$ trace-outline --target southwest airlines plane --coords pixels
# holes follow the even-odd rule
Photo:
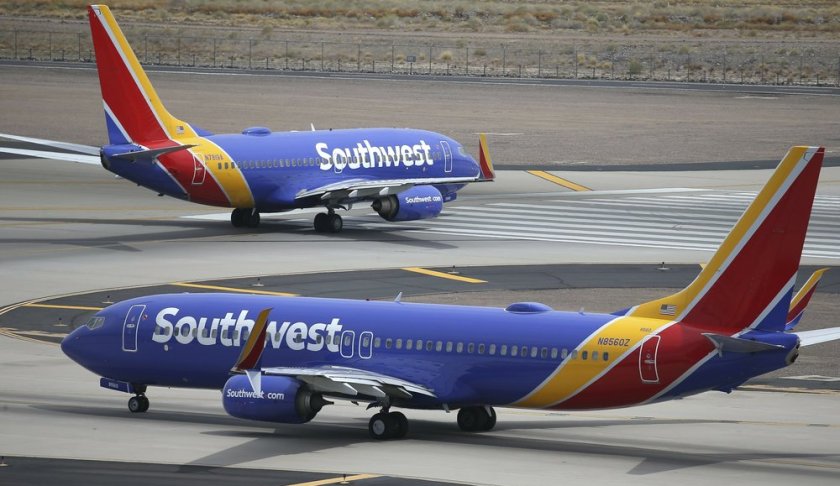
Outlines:
[[[229,294],[176,294],[139,297],[107,307],[65,338],[61,348],[70,358],[101,377],[101,386],[133,394],[128,405],[133,413],[148,410],[147,386],[219,388],[224,409],[235,417],[281,423],[307,423],[334,398],[368,403],[379,411],[370,418],[369,433],[378,440],[405,436],[409,426],[405,415],[393,408],[458,410],[458,424],[464,431],[486,431],[495,427],[495,406],[561,410],[603,409],[665,401],[712,390],[729,392],[751,378],[795,363],[801,347],[840,338],[840,327],[792,333],[820,275],[814,276],[794,298],[793,290],[825,149],[795,146],[789,152],[696,279],[678,293],[611,314],[556,311],[540,303],[522,302],[499,308],[384,302]]]
[[[110,143],[100,150],[101,163],[107,170],[158,193],[211,206],[232,207],[231,222],[235,227],[259,225],[260,212],[278,212],[307,207],[325,207],[327,211],[314,217],[314,228],[320,232],[340,232],[344,223],[334,210],[368,202],[380,216],[389,221],[405,221],[436,217],[441,211],[444,203],[455,199],[457,191],[467,183],[492,180],[494,176],[484,137],[480,136],[480,157],[477,163],[457,141],[440,134],[424,130],[379,128],[273,133],[265,127],[249,127],[240,134],[214,135],[174,117],[166,110],[107,6],[93,4],[89,9],[89,18]]]

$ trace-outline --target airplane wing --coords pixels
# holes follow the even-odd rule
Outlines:
[[[795,334],[800,338],[800,346],[804,347],[840,339],[840,327],[835,327],[833,328],[829,328],[816,330],[795,332]]]
[[[347,180],[318,187],[313,189],[300,191],[296,196],[296,200],[318,197],[322,200],[338,201],[348,199],[362,199],[367,197],[382,196],[397,194],[418,185],[449,184],[460,184],[480,181],[479,177],[451,177],[449,178],[427,178],[405,179],[373,180],[365,180],[359,179]]]
[[[0,147],[0,152],[18,155],[56,160],[68,161],[96,165],[100,165],[99,151],[99,147],[90,146],[22,136],[10,134],[0,133],[0,138],[18,141],[63,150],[62,152],[43,150],[22,149],[7,147]]]
[[[407,399],[417,394],[435,397],[433,391],[424,386],[383,374],[348,367],[334,366],[323,366],[319,367],[273,367],[263,368],[262,372],[266,375],[285,376],[291,377],[307,384],[314,391],[330,395],[339,395],[379,400],[387,397],[399,399]]]

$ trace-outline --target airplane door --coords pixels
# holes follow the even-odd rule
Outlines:
[[[444,158],[444,166],[446,174],[452,172],[452,162],[453,164],[452,153],[449,144],[445,141],[441,141],[441,146]]]
[[[372,355],[373,341],[373,333],[369,331],[365,331],[360,334],[359,345],[359,357],[363,359],[370,359]]]
[[[146,306],[144,305],[134,305],[129,310],[124,321],[123,332],[123,340],[122,347],[123,351],[132,352],[136,352],[137,350],[138,334],[139,324]]]
[[[206,174],[206,169],[204,165],[200,160],[204,157],[199,153],[195,153],[193,158],[194,164],[194,173],[192,181],[192,185],[202,185],[204,181]]]
[[[342,332],[341,336],[341,340],[340,353],[342,357],[347,358],[352,358],[354,354],[355,340],[355,332],[350,330]]]
[[[658,347],[660,340],[660,336],[656,335],[650,335],[645,338],[641,345],[640,350],[639,365],[641,381],[645,383],[655,384],[659,382],[657,366],[657,357]]]

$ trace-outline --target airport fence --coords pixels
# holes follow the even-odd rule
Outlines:
[[[142,64],[151,65],[230,69],[379,73],[414,75],[586,79],[621,79],[690,82],[795,85],[840,85],[840,41],[729,41],[695,40],[616,43],[594,40],[578,41],[546,41],[539,45],[519,43],[500,44],[456,41],[450,45],[373,41],[348,42],[307,38],[238,38],[235,32],[223,37],[184,36],[162,31],[127,36]],[[0,59],[44,61],[90,62],[94,60],[89,33],[27,30],[0,30]]]

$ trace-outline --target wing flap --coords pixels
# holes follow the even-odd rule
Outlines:
[[[378,373],[353,368],[333,366],[307,368],[281,367],[266,368],[262,370],[264,374],[293,377],[308,384],[316,391],[323,393],[356,396],[364,396],[379,399],[387,397],[402,399],[406,399],[418,394],[432,397],[436,396],[433,391],[424,386],[394,377]]]

